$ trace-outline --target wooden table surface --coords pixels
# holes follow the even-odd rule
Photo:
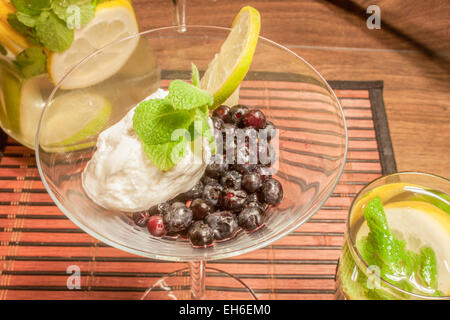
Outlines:
[[[252,1],[234,0],[187,0],[187,24],[230,26],[233,18],[242,6],[251,5],[260,11],[262,18],[261,35],[286,46],[307,60],[328,80],[384,80],[384,98],[398,171],[424,171],[450,178],[450,0],[413,1],[409,0],[377,0],[373,1],[359,0],[256,0]],[[132,0],[142,30],[155,27],[171,25],[173,21],[172,0]],[[381,8],[381,29],[368,29],[366,25],[366,8],[373,3]]]

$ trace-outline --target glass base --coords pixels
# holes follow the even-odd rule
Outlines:
[[[205,288],[204,295],[201,300],[258,300],[253,290],[246,285],[242,280],[224,271],[214,268],[206,267]],[[190,268],[187,267],[176,271],[156,281],[145,293],[140,300],[192,300],[191,281]]]

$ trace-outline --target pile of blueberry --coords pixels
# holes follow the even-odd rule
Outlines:
[[[219,138],[221,134],[224,142],[219,146],[223,152],[220,159],[216,158],[208,165],[202,178],[192,189],[170,201],[159,204],[146,211],[134,213],[133,218],[135,224],[141,227],[146,227],[151,234],[158,237],[181,237],[189,239],[194,247],[204,247],[212,245],[214,241],[223,241],[231,238],[241,229],[248,231],[257,230],[263,223],[266,210],[268,206],[274,206],[280,203],[283,197],[283,191],[282,186],[278,180],[272,177],[270,168],[274,159],[270,143],[258,143],[257,150],[272,155],[263,161],[249,162],[251,153],[248,141],[238,142],[234,139],[226,139],[226,135],[233,134],[237,129],[261,131],[266,130],[267,141],[274,137],[275,131],[275,125],[267,120],[263,112],[255,109],[250,110],[242,104],[230,107],[223,105],[213,111],[212,119],[216,141],[223,140]],[[234,154],[234,162],[227,161],[226,154]]]

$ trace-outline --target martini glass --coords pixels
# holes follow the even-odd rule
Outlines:
[[[36,155],[38,167],[42,180],[50,195],[62,212],[84,231],[107,244],[133,254],[154,259],[189,263],[188,267],[172,273],[150,285],[144,299],[255,299],[255,294],[244,282],[221,270],[206,267],[207,261],[236,256],[264,247],[281,238],[307,221],[324,203],[335,188],[343,170],[347,149],[347,130],[342,108],[331,88],[319,73],[303,59],[288,49],[268,39],[260,37],[251,67],[240,88],[240,102],[262,110],[278,128],[279,146],[276,178],[283,184],[284,199],[278,206],[269,208],[266,213],[264,226],[253,232],[240,231],[233,239],[215,244],[207,248],[193,248],[189,242],[180,238],[157,238],[135,226],[127,213],[109,210],[99,206],[89,199],[81,186],[81,174],[94,151],[99,132],[115,124],[132,108],[159,87],[167,87],[169,80],[190,78],[191,63],[195,63],[200,71],[204,71],[230,32],[229,28],[188,25],[183,33],[177,26],[152,29],[119,41],[134,45],[138,42],[137,49],[115,75],[100,83],[82,89],[64,90],[64,82],[87,71],[91,64],[100,63],[123,44],[113,43],[88,56],[69,72],[53,90],[42,113],[36,137]],[[84,133],[55,144],[55,137],[49,139],[55,127],[55,119],[62,118],[61,127],[68,128],[80,126],[80,115],[72,118],[63,116],[70,109],[86,110],[86,105],[98,100],[99,96],[111,106],[110,116],[100,129],[79,129]],[[264,96],[251,103],[246,103],[247,95]],[[239,294],[230,296],[229,286],[238,288]],[[290,97],[279,103],[280,97],[287,92]],[[223,287],[217,285],[217,278],[229,279],[221,282]],[[92,121],[92,114],[86,116],[86,122]],[[72,103],[65,103],[68,98]]]

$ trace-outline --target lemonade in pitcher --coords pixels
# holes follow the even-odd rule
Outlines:
[[[138,33],[138,25],[131,1],[127,0],[0,0],[0,126],[8,135],[29,148],[34,148],[35,135],[40,116],[47,99],[55,87],[69,71],[90,54],[110,43]],[[130,96],[139,96],[148,90],[154,90],[159,87],[159,69],[147,42],[134,38],[127,41],[120,41],[111,45],[99,55],[95,57],[72,74],[69,81],[64,81],[64,87],[70,94],[61,93],[56,101],[68,110],[65,116],[54,119],[51,135],[48,139],[51,143],[66,144],[74,143],[93,130],[100,131],[106,123],[120,116],[112,113],[114,103],[126,105],[123,95],[119,101],[114,89],[114,80],[120,76],[122,89],[129,91]],[[64,126],[64,117],[76,117],[77,121],[69,121],[78,125]],[[89,90],[102,82],[102,91],[96,90],[95,94]]]

